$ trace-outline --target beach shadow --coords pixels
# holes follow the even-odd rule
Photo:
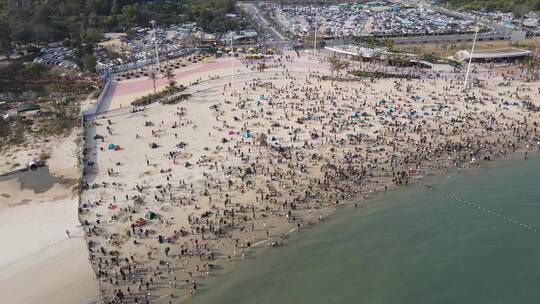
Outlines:
[[[50,189],[56,184],[67,186],[72,186],[76,184],[78,180],[70,178],[58,177],[50,174],[48,166],[43,166],[35,170],[28,170],[17,173],[11,175],[0,177],[0,182],[17,179],[20,183],[20,189],[23,190],[28,189],[33,191],[37,194],[44,193]]]

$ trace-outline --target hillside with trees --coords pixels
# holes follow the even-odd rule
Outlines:
[[[204,30],[212,32],[221,32],[238,27],[236,19],[226,17],[225,13],[235,12],[234,4],[236,0],[185,0],[175,1],[157,0],[153,1],[137,0],[0,0],[0,52],[5,53],[14,46],[32,43],[42,44],[48,42],[68,39],[72,41],[80,41],[84,43],[91,43],[97,41],[103,32],[114,31],[127,31],[130,27],[140,26],[149,27],[149,21],[153,19],[164,25],[189,21],[197,22]]]
[[[499,11],[512,12],[518,15],[526,14],[531,11],[540,11],[540,0],[471,0],[444,0],[440,3],[447,4],[451,7],[461,8],[466,9],[479,9],[483,8],[499,10]]]

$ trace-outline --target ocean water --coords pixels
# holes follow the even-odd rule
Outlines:
[[[414,186],[385,193],[355,209],[349,208],[315,226],[292,235],[287,245],[280,249],[271,248],[258,251],[251,257],[209,280],[188,303],[218,303],[223,304],[262,303],[415,303],[539,303],[540,296],[540,158],[524,161],[506,161],[459,175],[443,176],[432,182],[437,190],[454,195],[465,203],[428,190],[422,186]]]

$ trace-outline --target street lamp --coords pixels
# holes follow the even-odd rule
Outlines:
[[[234,61],[234,52],[233,43],[234,35],[231,31],[231,37],[230,35],[231,41],[230,43],[231,47],[231,71],[232,85],[233,97],[235,94],[235,80]]]
[[[314,47],[313,52],[314,56],[316,52],[317,40],[318,23],[318,21],[317,16],[318,18],[317,9],[315,12],[315,21],[314,38]]]
[[[152,26],[154,34],[154,38],[155,54],[157,66],[158,73],[160,70],[160,66],[158,50],[157,42],[157,38],[155,26],[156,22],[155,20],[151,20],[150,22]]]
[[[466,75],[464,83],[464,88],[468,87],[467,86],[472,60],[473,55],[476,41],[478,32],[479,31],[479,27],[477,26],[475,29],[475,33],[471,51],[469,58],[468,67],[467,65]]]

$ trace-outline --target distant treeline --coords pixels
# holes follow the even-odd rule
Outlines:
[[[125,31],[134,26],[140,26],[149,27],[149,20],[155,20],[161,24],[179,23],[189,21],[194,21],[206,31],[215,32],[221,32],[237,28],[239,22],[237,18],[226,17],[226,13],[235,13],[235,0],[179,0],[175,1],[159,0],[150,1],[142,0],[0,0],[0,53],[5,53],[15,45],[31,43],[42,43],[67,39],[85,42],[95,42],[105,31]]]
[[[540,0],[442,0],[442,2],[454,7],[469,9],[483,9],[481,8],[492,9],[507,12],[512,12],[518,15],[526,14],[531,11],[540,11]]]

